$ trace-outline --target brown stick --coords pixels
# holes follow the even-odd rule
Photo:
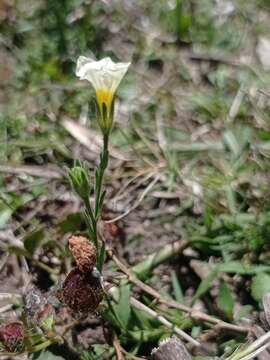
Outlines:
[[[156,301],[169,307],[178,309],[182,311],[187,312],[192,318],[208,322],[214,324],[218,328],[223,329],[227,329],[233,331],[244,333],[250,332],[248,327],[246,327],[237,325],[229,323],[209,315],[197,310],[195,310],[187,306],[170,299],[166,299],[160,295],[160,293],[148,285],[147,285],[137,278],[119,259],[115,256],[111,250],[107,253],[112,259],[121,271],[127,275],[128,280],[145,292],[155,298]]]
[[[56,167],[32,165],[33,166],[27,165],[19,165],[21,166],[15,165],[17,166],[13,165],[0,164],[0,173],[6,173],[18,175],[23,174],[27,174],[27,175],[39,177],[53,179],[60,179],[64,177],[64,172],[60,169]]]
[[[113,339],[113,344],[116,354],[117,360],[124,360],[124,358],[122,352],[122,351],[119,340],[118,339],[115,335]]]
[[[145,312],[157,320],[163,325],[165,326],[179,336],[192,344],[192,345],[197,346],[201,346],[200,342],[199,342],[188,334],[186,333],[180,328],[176,326],[171,322],[163,316],[158,314],[158,313],[138,300],[131,296],[130,299],[130,304],[136,308]]]

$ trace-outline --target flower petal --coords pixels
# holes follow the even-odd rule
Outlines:
[[[77,62],[76,75],[83,80],[87,80],[92,83],[93,87],[96,89],[105,89],[109,90],[114,93],[119,85],[121,81],[128,69],[130,63],[115,63],[108,57],[104,58],[99,61],[94,61],[93,59],[82,56],[80,56]]]

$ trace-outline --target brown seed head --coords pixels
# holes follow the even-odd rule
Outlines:
[[[92,271],[96,263],[96,249],[94,245],[91,241],[86,238],[82,236],[72,236],[69,240],[69,248],[72,253],[73,256],[77,265],[81,272],[85,273],[90,272]]]
[[[23,350],[25,336],[23,324],[19,322],[14,322],[12,323],[6,324],[1,326],[0,329],[0,341],[4,347],[6,351],[14,353],[19,352]]]
[[[59,299],[62,301],[71,309],[76,313],[82,313],[84,314],[95,311],[102,300],[104,295],[104,291],[102,287],[100,278],[93,273],[85,273],[81,271],[78,266],[70,271],[66,278],[58,295]]]

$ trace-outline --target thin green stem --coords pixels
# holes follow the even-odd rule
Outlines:
[[[108,134],[104,134],[103,139],[103,148],[102,153],[100,159],[100,163],[96,173],[96,177],[95,206],[95,216],[97,221],[101,213],[102,208],[102,204],[101,200],[102,196],[102,189],[104,174],[108,164],[108,141],[109,139]]]
[[[108,155],[109,157],[108,148],[109,134],[105,133],[103,137],[103,147],[102,152],[100,158],[100,162],[95,175],[95,199],[94,210],[92,207],[88,196],[84,198],[85,210],[85,216],[91,239],[94,243],[96,247],[97,253],[97,268],[101,271],[103,265],[104,259],[104,252],[105,254],[104,246],[100,246],[98,238],[97,228],[97,224],[99,219],[101,215],[104,197],[105,193],[102,189],[103,185],[104,174],[108,164]]]
[[[49,339],[45,341],[40,344],[36,345],[29,349],[27,350],[30,352],[37,352],[42,350],[56,343],[62,343],[63,341],[63,339],[61,337],[57,336],[57,337],[50,339]]]
[[[94,243],[96,247],[98,254],[99,248],[97,233],[97,222],[95,217],[93,211],[90,201],[88,197],[87,196],[84,200],[86,212],[86,220],[90,231],[91,237],[91,239]]]
[[[235,354],[233,354],[226,360],[242,360],[246,359],[249,355],[251,356],[254,352],[267,345],[268,347],[269,343],[270,335],[270,331],[269,331],[252,343],[242,351]]]

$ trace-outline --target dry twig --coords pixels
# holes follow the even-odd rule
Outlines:
[[[113,344],[116,354],[116,356],[117,360],[124,360],[123,354],[122,353],[122,349],[120,345],[120,343],[117,337],[115,335],[113,339]]]
[[[138,199],[128,210],[116,217],[110,220],[106,221],[106,223],[112,223],[117,221],[128,215],[129,213],[138,207],[143,200],[144,198],[147,194],[150,191],[160,178],[160,174],[158,174],[153,180],[144,190],[141,194]]]
[[[132,283],[137,286],[146,293],[152,296],[156,301],[169,307],[178,309],[187,313],[193,318],[199,320],[212,323],[219,329],[225,329],[238,332],[245,333],[249,332],[250,329],[247,327],[237,325],[229,323],[209,315],[197,310],[195,310],[187,306],[170,299],[166,299],[157,291],[148,285],[147,285],[140,280],[111,252],[113,251],[108,251],[109,256],[110,256],[121,271],[127,275],[128,279]]]
[[[0,173],[6,173],[18,175],[23,174],[39,177],[53,179],[59,179],[63,178],[64,174],[61,169],[54,166],[50,166],[26,165],[19,165],[21,166],[15,165],[8,165],[0,164]]]
[[[170,322],[163,316],[160,315],[155,311],[139,301],[133,297],[130,297],[130,304],[134,306],[136,308],[145,312],[157,320],[166,327],[170,329],[182,338],[189,342],[195,346],[200,346],[200,343],[189,335],[187,334],[181,329]]]

